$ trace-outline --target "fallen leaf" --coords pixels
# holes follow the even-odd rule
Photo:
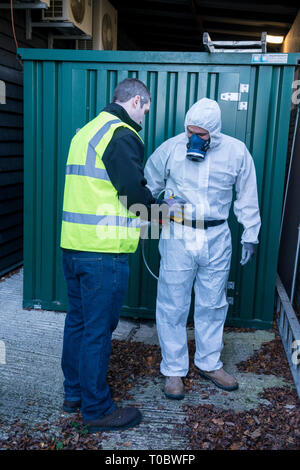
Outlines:
[[[153,364],[155,360],[156,359],[152,356],[148,356],[146,359],[147,364],[149,365],[153,365]]]
[[[224,421],[220,419],[212,419],[212,422],[217,425],[223,426],[224,425]]]
[[[232,450],[236,450],[240,448],[240,443],[238,442],[236,442],[232,444],[230,448]]]
[[[260,437],[261,433],[262,432],[258,429],[256,430],[252,433],[251,432],[251,437],[255,439],[256,438]]]

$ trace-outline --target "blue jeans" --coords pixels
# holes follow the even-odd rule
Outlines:
[[[92,420],[101,418],[112,412],[116,407],[111,397],[110,390],[106,382],[106,377],[111,349],[111,336],[117,326],[123,301],[127,290],[129,273],[128,254],[113,254],[76,251],[63,251],[62,259],[67,288],[69,305],[65,323],[61,364],[64,375],[65,400],[72,401],[81,400],[81,412],[84,420]]]

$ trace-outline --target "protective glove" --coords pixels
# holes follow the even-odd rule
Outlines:
[[[242,265],[244,265],[250,261],[255,254],[255,246],[253,243],[249,243],[245,242],[242,247],[242,255],[240,263]]]
[[[167,204],[169,208],[169,214],[170,220],[172,220],[178,223],[182,223],[184,219],[184,206],[187,202],[185,200],[177,196],[170,196],[172,197],[168,198],[162,200],[162,204]]]

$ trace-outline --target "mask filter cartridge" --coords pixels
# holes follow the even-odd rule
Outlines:
[[[203,161],[205,157],[206,153],[209,148],[210,144],[210,139],[206,140],[202,139],[201,137],[196,134],[194,134],[189,138],[189,142],[187,144],[187,152],[186,157],[190,160],[197,162]]]

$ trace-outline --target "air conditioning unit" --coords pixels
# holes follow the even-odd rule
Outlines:
[[[34,8],[34,6],[35,6],[33,1],[31,0],[21,0],[21,2],[20,1],[16,3],[24,3],[24,4],[29,3],[31,4],[30,8]],[[35,3],[44,4],[49,8],[50,4],[50,1],[52,0],[40,0],[39,2],[35,2]],[[9,2],[5,2],[3,3],[7,3]]]
[[[92,0],[50,0],[50,5],[48,9],[43,12],[43,19],[49,21],[65,21],[73,23],[75,26],[87,35],[92,35]]]
[[[47,4],[45,5],[48,7],[49,9],[51,0],[41,0],[41,3]]]
[[[93,50],[117,50],[117,10],[112,6],[108,0],[97,0],[94,2],[93,23]]]

